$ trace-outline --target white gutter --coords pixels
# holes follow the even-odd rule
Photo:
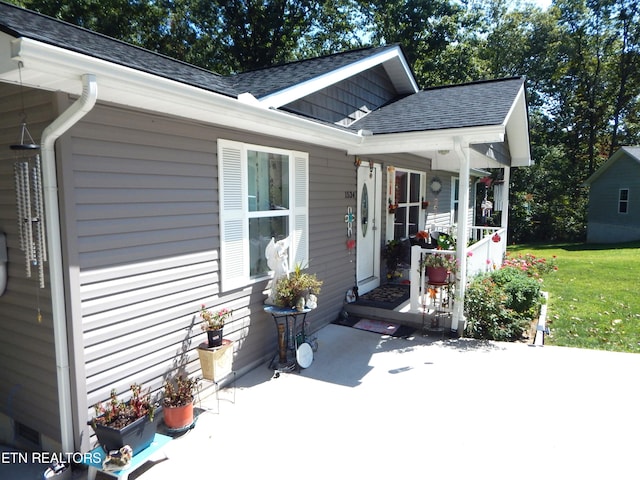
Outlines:
[[[100,100],[108,102],[180,117],[242,130],[325,146],[344,149],[359,142],[360,138],[357,133],[312,121],[277,110],[270,109],[197,87],[79,53],[70,51],[27,38],[16,39],[12,47],[13,56],[22,58],[33,73],[33,83],[28,82],[31,78],[23,72],[24,83],[42,89],[79,94],[74,81],[84,72],[91,71],[100,78]]]
[[[56,170],[55,141],[67,131],[92,109],[97,99],[97,84],[95,75],[85,74],[82,78],[83,89],[80,97],[45,129],[42,135],[41,144],[42,167],[45,213],[45,224],[48,228],[47,235],[47,244],[49,252],[49,265],[55,352],[58,390],[62,452],[75,452],[74,445],[70,373],[66,317],[60,224]]]
[[[382,134],[378,134],[368,137],[358,144],[348,147],[348,154],[355,155],[397,153],[400,146],[404,152],[418,152],[444,150],[455,150],[456,139],[464,139],[466,144],[503,142],[505,137],[505,128],[501,125],[454,128],[436,130]]]

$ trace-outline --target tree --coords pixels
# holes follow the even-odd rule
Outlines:
[[[366,45],[401,44],[420,85],[429,86],[519,75],[526,75],[530,118],[530,135],[534,167],[513,172],[511,234],[515,240],[553,239],[576,240],[584,238],[586,194],[583,181],[621,145],[640,144],[640,9],[636,0],[558,0],[545,12],[532,5],[509,0],[261,0],[13,0],[20,5],[223,74],[228,74]]]
[[[360,4],[373,45],[399,43],[403,48],[409,62],[413,68],[419,83],[426,86],[432,86],[466,78],[466,71],[460,72],[460,65],[466,62],[459,63],[454,76],[442,61],[454,58],[448,47],[458,40],[461,30],[459,26],[468,22],[467,11],[464,5],[447,0],[361,0]],[[469,53],[466,49],[460,49],[458,53],[462,55]],[[473,57],[470,55],[467,59],[471,62]]]

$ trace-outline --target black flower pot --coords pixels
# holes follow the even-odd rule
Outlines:
[[[219,329],[217,330],[207,330],[208,346],[210,348],[214,347],[218,347],[222,345],[223,333],[223,329]]]
[[[125,445],[129,445],[133,451],[133,456],[147,448],[152,442],[156,433],[159,419],[162,415],[162,407],[158,407],[155,411],[153,421],[147,416],[139,418],[132,423],[120,429],[107,426],[98,423],[93,426],[98,441],[107,454],[110,450],[118,450]]]

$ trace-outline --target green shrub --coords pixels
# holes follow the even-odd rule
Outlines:
[[[466,289],[464,308],[467,319],[465,335],[473,338],[503,341],[512,341],[520,339],[538,313],[541,301],[539,281],[516,269],[507,267],[475,278]]]
[[[529,276],[520,270],[510,267],[504,267],[493,272],[490,276],[496,284],[503,289],[507,296],[505,307],[515,310],[519,313],[536,313],[540,303],[540,282],[534,278]]]
[[[467,320],[465,335],[472,338],[496,340],[501,341],[511,341],[519,339],[528,328],[529,322],[526,316],[506,306],[509,296],[498,284],[494,282],[490,275],[484,275],[476,278],[468,287],[465,296],[465,313]]]

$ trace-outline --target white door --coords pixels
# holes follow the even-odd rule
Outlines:
[[[368,162],[363,162],[357,173],[358,181],[357,204],[356,220],[357,224],[357,281],[359,294],[365,293],[380,285],[380,261],[381,207],[381,190],[382,186],[381,175],[381,168],[379,164],[374,164],[372,169]]]

